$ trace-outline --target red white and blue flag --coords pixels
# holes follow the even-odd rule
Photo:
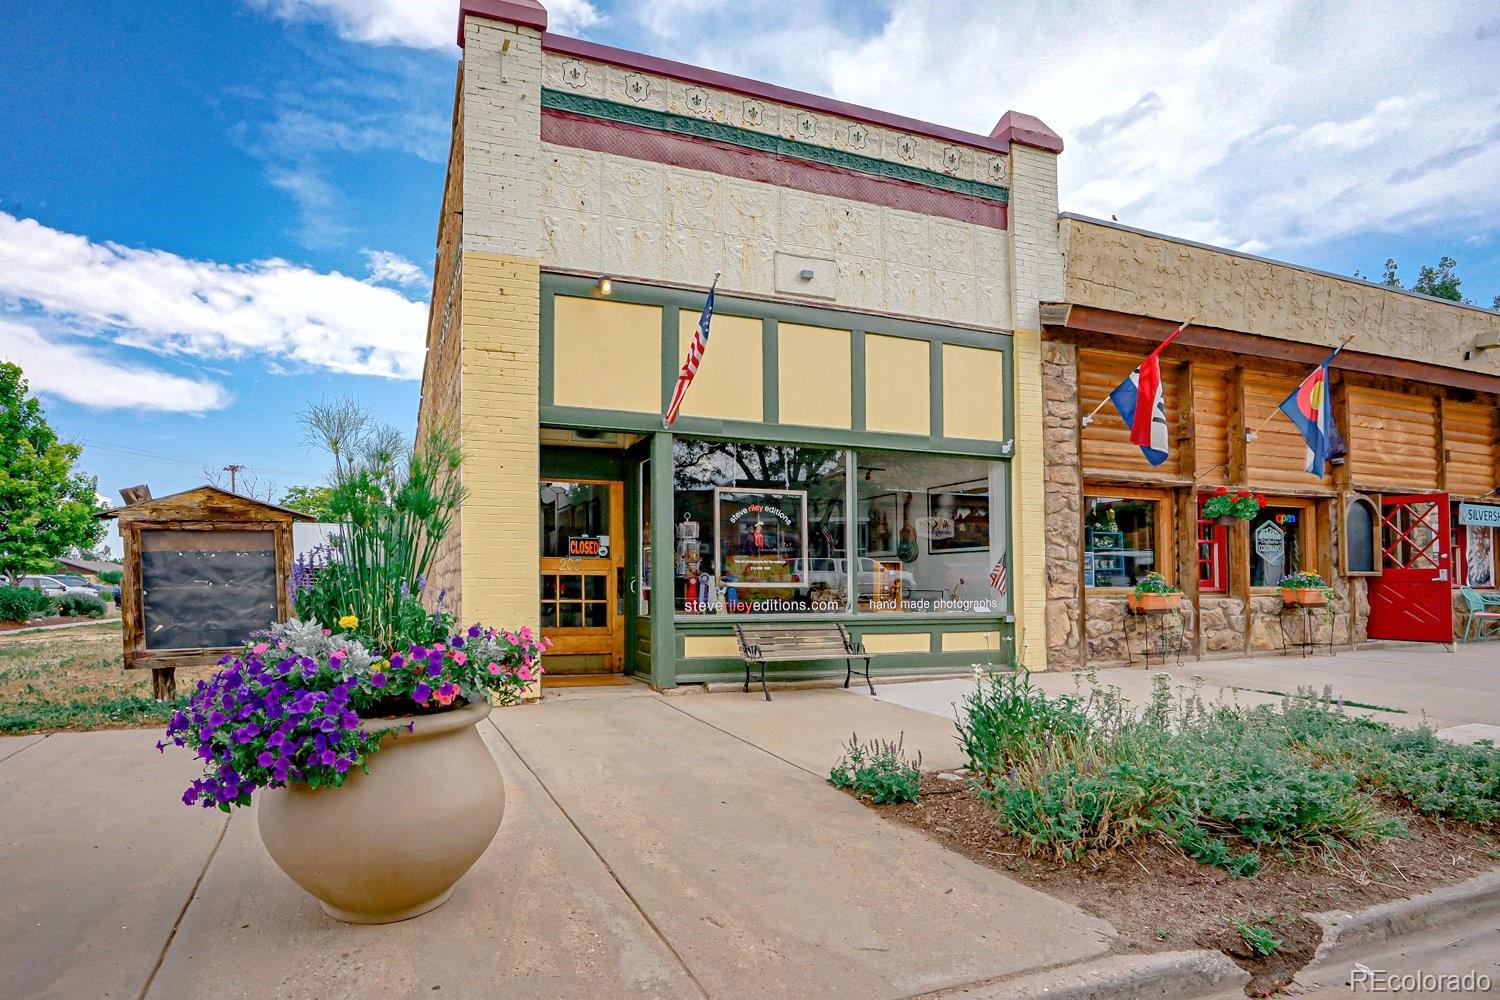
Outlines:
[[[1330,362],[1344,349],[1341,344],[1315,369],[1298,386],[1280,405],[1279,409],[1288,416],[1301,433],[1306,444],[1305,471],[1321,479],[1325,474],[1325,465],[1328,460],[1346,454],[1347,450],[1337,428],[1333,416],[1329,377]]]
[[[670,428],[676,420],[687,390],[694,378],[702,361],[708,343],[711,320],[714,308],[716,285],[719,276],[717,272],[704,306],[684,363],[682,367],[669,405],[663,419],[663,428]]]
[[[990,572],[989,579],[992,590],[999,595],[1003,596],[1007,589],[1007,569],[1003,555],[994,565]]]
[[[1139,447],[1149,464],[1154,467],[1163,463],[1169,456],[1169,430],[1165,408],[1165,395],[1160,366],[1160,353],[1187,327],[1185,322],[1168,337],[1124,380],[1110,394],[1109,398],[1130,430],[1130,441]]]

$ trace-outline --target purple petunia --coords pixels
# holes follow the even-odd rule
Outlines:
[[[412,696],[415,701],[420,702],[425,702],[431,698],[432,694],[432,689],[425,683],[418,683],[412,691]]]
[[[380,672],[376,672],[371,676],[370,681],[371,686],[376,689],[381,689],[387,684],[387,678],[385,674]]]

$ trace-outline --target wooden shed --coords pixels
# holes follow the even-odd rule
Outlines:
[[[102,512],[101,517],[118,519],[124,550],[121,605],[125,669],[153,669],[153,692],[159,700],[175,697],[175,667],[210,665],[240,647],[249,634],[291,615],[289,585],[294,555],[292,523],[315,520],[309,515],[207,486]]]

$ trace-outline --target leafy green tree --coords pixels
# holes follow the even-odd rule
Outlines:
[[[284,493],[279,503],[284,507],[311,515],[321,522],[337,522],[340,518],[330,509],[335,494],[332,486],[291,486]]]
[[[39,400],[28,395],[29,387],[19,366],[0,362],[0,571],[11,583],[27,572],[44,572],[71,549],[92,547],[104,536],[104,524],[93,515],[100,509],[96,478],[73,469],[82,449],[75,445],[62,443],[46,421]]]
[[[1420,269],[1417,280],[1412,287],[1413,291],[1457,302],[1466,301],[1460,291],[1462,280],[1454,273],[1458,263],[1452,257],[1442,256],[1436,267],[1423,265]]]

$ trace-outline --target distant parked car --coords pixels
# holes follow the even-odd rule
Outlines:
[[[97,597],[97,593],[91,588],[86,585],[82,586],[70,585],[61,578],[49,575],[28,575],[22,577],[19,582],[20,586],[39,590],[50,597],[57,597],[66,594],[78,594]]]
[[[56,574],[55,578],[61,581],[70,588],[84,588],[90,593],[103,599],[107,599],[110,589],[104,585],[91,582],[82,576],[74,574]]]

